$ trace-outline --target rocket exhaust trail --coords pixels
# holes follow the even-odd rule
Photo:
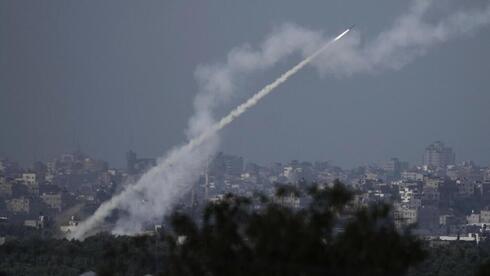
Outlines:
[[[159,170],[167,170],[179,157],[188,153],[201,144],[207,139],[231,123],[242,114],[255,105],[263,98],[272,92],[276,88],[283,83],[313,60],[332,43],[333,43],[345,36],[352,28],[349,28],[344,31],[312,54],[284,73],[273,82],[267,85],[242,104],[237,107],[210,128],[194,138],[177,150],[172,152],[158,167]],[[122,202],[129,199],[133,195],[141,191],[145,188],[141,183],[145,183],[144,179],[158,173],[153,169],[145,173],[137,183],[124,189],[123,191],[102,204],[93,215],[77,226],[77,228],[70,236],[70,238],[78,239],[82,239],[99,224],[103,222],[105,218],[109,216],[113,210],[118,208]]]
[[[296,65],[292,68],[283,74],[273,82],[267,85],[262,89],[255,94],[245,102],[240,105],[233,110],[226,116],[221,119],[218,123],[213,125],[209,130],[204,132],[200,135],[190,141],[188,145],[191,147],[195,146],[201,143],[208,137],[212,135],[225,127],[250,108],[257,104],[261,99],[269,94],[276,88],[283,83],[309,63],[323,51],[332,43],[340,39],[348,33],[352,29],[349,28],[327,43],[319,49]]]

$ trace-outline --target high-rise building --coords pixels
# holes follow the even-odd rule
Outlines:
[[[136,172],[135,165],[137,161],[137,157],[136,153],[131,150],[130,151],[126,153],[126,159],[127,163],[126,170],[128,174],[135,174]]]
[[[481,198],[483,202],[488,203],[490,202],[490,180],[487,180],[480,184],[480,190]]]
[[[235,177],[239,177],[243,171],[244,162],[242,157],[235,156],[229,155],[222,155],[223,159],[225,171],[227,175],[233,176]]]
[[[391,158],[389,161],[384,164],[383,169],[388,173],[389,177],[394,179],[398,179],[400,178],[401,170],[401,163],[398,158]]]
[[[127,168],[126,169],[128,174],[132,175],[135,174],[140,174],[144,172],[152,167],[156,166],[156,159],[150,158],[138,158],[135,152],[134,152],[130,150],[130,151],[126,153]]]
[[[437,168],[445,168],[449,165],[455,164],[455,155],[451,147],[446,147],[443,142],[437,141],[426,147],[424,155],[424,165],[425,165]]]
[[[209,165],[208,170],[208,174],[209,181],[214,182],[219,182],[223,181],[227,185],[231,185],[235,180],[240,179],[243,172],[243,167],[244,165],[243,158],[241,157],[231,155],[227,155],[220,152],[213,158]]]

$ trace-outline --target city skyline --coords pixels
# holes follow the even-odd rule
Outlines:
[[[218,151],[215,156],[224,154],[241,158],[245,164],[256,164],[262,166],[269,166],[277,163],[286,164],[297,161],[314,163],[317,162],[327,162],[331,165],[337,166],[346,169],[354,169],[360,167],[375,165],[383,167],[393,161],[406,163],[411,167],[424,166],[445,168],[451,166],[472,162],[477,165],[485,167],[490,165],[476,162],[470,159],[458,159],[456,153],[451,146],[446,144],[442,141],[438,140],[431,143],[425,146],[423,151],[420,152],[421,157],[419,161],[411,162],[402,156],[392,156],[383,160],[373,160],[363,163],[355,164],[351,167],[347,166],[343,166],[330,159],[316,160],[293,159],[287,160],[274,160],[270,162],[263,163],[253,160],[228,152]],[[120,166],[115,166],[106,160],[97,157],[78,148],[72,151],[67,151],[46,160],[35,160],[30,163],[24,164],[13,158],[6,156],[0,156],[0,160],[8,160],[14,162],[18,162],[23,168],[30,168],[40,162],[50,162],[62,156],[76,154],[86,156],[106,163],[110,168],[119,169],[124,169],[131,172],[129,163],[133,163],[139,170],[150,167],[156,166],[158,162],[158,156],[146,156],[131,149],[124,153],[124,160]],[[445,149],[441,154],[441,148]]]

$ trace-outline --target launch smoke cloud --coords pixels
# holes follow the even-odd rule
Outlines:
[[[328,43],[333,38],[327,38],[320,32],[309,30],[293,24],[286,24],[272,32],[256,51],[249,46],[238,47],[230,52],[225,63],[197,67],[196,76],[200,90],[194,102],[195,114],[190,118],[187,133],[190,142],[174,149],[158,160],[157,166],[149,170],[133,185],[129,185],[120,193],[101,205],[93,215],[79,225],[71,237],[80,239],[96,231],[98,226],[115,210],[120,210],[120,218],[113,230],[115,234],[134,234],[142,231],[146,224],[158,222],[191,187],[195,182],[211,157],[218,150],[219,140],[217,132],[260,101],[265,96],[310,62],[322,74],[332,74],[343,77],[358,73],[371,73],[389,69],[399,69],[434,46],[455,37],[473,32],[478,28],[490,23],[490,4],[480,9],[458,11],[438,18],[428,18],[428,13],[433,5],[432,0],[413,1],[407,13],[397,18],[392,26],[371,40],[362,41],[359,33],[355,31],[335,43]],[[266,70],[294,53],[299,53],[305,57],[301,62],[237,107],[216,123],[213,113],[216,108],[226,103],[237,92],[238,80],[256,72]]]
[[[196,179],[205,162],[210,158],[212,151],[213,137],[219,131],[256,104],[264,97],[309,63],[333,42],[337,41],[351,30],[347,29],[324,46],[303,60],[270,84],[266,86],[242,104],[237,107],[219,121],[206,128],[197,136],[181,147],[174,150],[156,166],[143,175],[135,185],[129,186],[119,194],[101,205],[94,215],[79,225],[76,232],[72,234],[72,238],[83,238],[93,227],[101,222],[116,208],[129,211],[129,217],[123,217],[118,223],[113,232],[117,234],[133,234],[141,231],[145,222],[158,220],[172,205],[167,203],[177,198],[187,191],[191,182]],[[161,185],[162,181],[176,185],[186,185],[182,187],[173,186],[166,190],[155,185]],[[158,212],[150,212],[152,208],[157,208]],[[194,128],[201,128],[201,124],[196,124]],[[201,118],[196,116],[196,120]]]

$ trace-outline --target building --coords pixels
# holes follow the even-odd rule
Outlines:
[[[454,215],[450,215],[447,214],[439,216],[439,224],[442,225],[447,225],[445,226],[452,225],[456,225],[458,221]]]
[[[227,184],[232,184],[235,180],[240,179],[243,169],[244,165],[243,158],[237,156],[227,155],[220,152],[215,157],[208,166],[207,170],[207,174],[212,178],[218,180],[223,180]]]
[[[44,228],[46,223],[46,217],[42,215],[41,215],[36,219],[28,219],[24,221],[24,226],[29,227],[40,229]]]
[[[404,226],[412,225],[416,224],[418,228],[433,229],[439,226],[439,211],[436,207],[430,206],[422,206],[418,208],[408,208],[404,206],[399,205],[395,206],[394,213],[395,224],[399,227]]]
[[[7,210],[14,213],[29,213],[30,211],[30,200],[27,198],[21,197],[19,198],[14,198],[6,201]]]
[[[0,197],[7,197],[7,198],[12,196],[13,191],[12,190],[12,183],[7,182],[5,178],[4,177],[0,177]]]
[[[72,215],[68,223],[68,224],[60,226],[60,231],[65,234],[67,234],[71,233],[75,231],[78,225],[78,220],[73,216]]]
[[[436,168],[441,168],[445,169],[449,165],[455,165],[455,155],[451,147],[446,147],[443,142],[437,141],[432,144],[426,147],[424,155],[424,165]]]
[[[150,158],[137,158],[137,154],[132,151],[130,151],[126,153],[126,157],[127,167],[126,169],[128,174],[132,175],[144,173],[144,172],[152,167],[156,166],[156,159]]]
[[[418,208],[409,208],[401,206],[396,206],[394,210],[394,217],[396,226],[399,227],[407,226],[416,224],[418,220]]]
[[[431,205],[435,205],[439,204],[440,198],[440,193],[438,189],[433,187],[425,186],[422,191],[422,203],[425,204]]]
[[[7,177],[13,177],[17,176],[20,171],[21,170],[19,165],[17,163],[7,159],[0,159],[0,174]]]
[[[440,221],[440,215],[439,210],[437,207],[433,206],[423,206],[419,208],[418,207],[417,225],[418,227],[426,229],[434,229],[438,228]]]
[[[410,181],[423,181],[424,179],[424,174],[419,172],[405,171],[401,173],[401,177],[403,180]]]
[[[468,225],[469,224],[479,224],[480,222],[480,213],[471,212],[473,213],[471,214],[466,217]]]
[[[242,157],[235,156],[229,155],[222,155],[222,159],[224,163],[224,167],[226,175],[229,175],[235,177],[240,177],[243,170],[244,162]]]
[[[480,223],[490,223],[490,210],[486,209],[488,210],[481,210],[480,213]]]
[[[22,176],[22,180],[24,184],[29,186],[30,185],[35,185],[37,183],[36,180],[36,174],[34,173],[23,173]]]
[[[457,192],[459,197],[470,197],[474,195],[475,191],[475,183],[469,181],[461,180],[457,180],[456,182]]]
[[[27,173],[23,173],[21,179],[22,183],[28,187],[29,192],[34,194],[38,194],[39,190],[38,182],[37,178],[36,173],[29,172]]]
[[[480,188],[480,192],[482,201],[486,203],[490,203],[490,181],[488,180],[487,180],[482,183],[481,182]]]
[[[400,178],[401,170],[401,163],[398,158],[392,158],[384,164],[383,168],[384,170],[388,175],[391,179],[396,179]]]
[[[58,194],[42,194],[40,197],[45,204],[49,206],[49,207],[58,211],[59,212],[63,211],[62,210],[62,197],[61,193],[56,193]]]
[[[444,179],[440,178],[426,178],[424,184],[424,186],[436,189],[440,189],[444,184],[445,183]]]
[[[488,169],[484,170],[483,175],[483,180],[486,181],[490,182],[490,168],[486,168]]]
[[[284,207],[289,208],[296,209],[300,208],[301,201],[300,198],[293,193],[289,193],[291,194],[286,194],[282,196],[278,196],[274,197],[274,203],[275,203]]]
[[[407,204],[411,201],[415,199],[421,199],[421,194],[420,189],[416,186],[413,186],[409,187],[400,187],[399,191],[400,201],[403,204]]]

